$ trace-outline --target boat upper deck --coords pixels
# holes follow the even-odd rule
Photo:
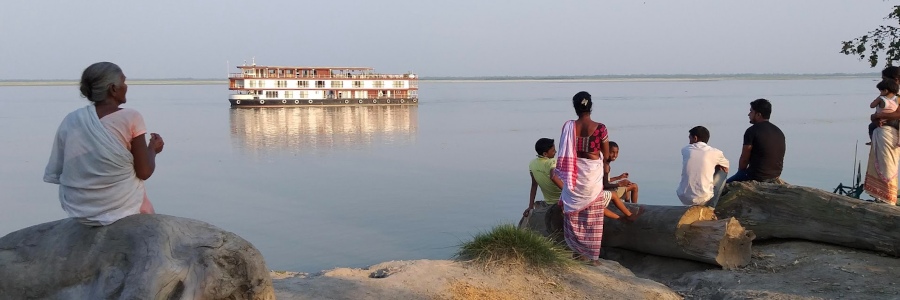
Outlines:
[[[229,79],[294,79],[299,78],[324,79],[417,79],[413,73],[399,74],[382,74],[374,73],[374,68],[362,67],[312,67],[290,66],[265,66],[251,65],[249,66],[236,66],[242,71],[239,73],[233,73],[229,74]]]

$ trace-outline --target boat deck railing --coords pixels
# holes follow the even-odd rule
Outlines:
[[[237,73],[231,73],[228,78],[245,79],[403,79],[414,80],[418,78],[410,78],[408,74],[399,75],[391,74],[352,74],[346,75],[342,74],[326,75],[313,75],[291,74],[265,74],[261,75]]]

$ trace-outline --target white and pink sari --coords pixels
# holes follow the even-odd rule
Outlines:
[[[559,143],[559,151],[556,171],[563,183],[563,187],[559,202],[563,206],[564,224],[564,237],[567,244],[572,250],[584,257],[594,260],[599,259],[603,231],[604,211],[611,198],[610,192],[603,189],[604,170],[602,153],[599,160],[577,158],[575,151],[575,142],[574,121],[570,120],[563,127]]]

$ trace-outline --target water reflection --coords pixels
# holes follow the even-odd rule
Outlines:
[[[246,152],[256,154],[271,152],[290,153],[290,154],[316,152],[323,150],[350,149],[366,148],[376,144],[401,144],[414,143],[417,130],[417,106],[349,106],[345,107],[305,107],[230,109],[231,145]]]

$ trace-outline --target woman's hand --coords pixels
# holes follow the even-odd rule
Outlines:
[[[150,142],[149,140],[148,148],[152,149],[156,154],[161,153],[164,147],[164,142],[160,135],[156,133],[151,133]]]

